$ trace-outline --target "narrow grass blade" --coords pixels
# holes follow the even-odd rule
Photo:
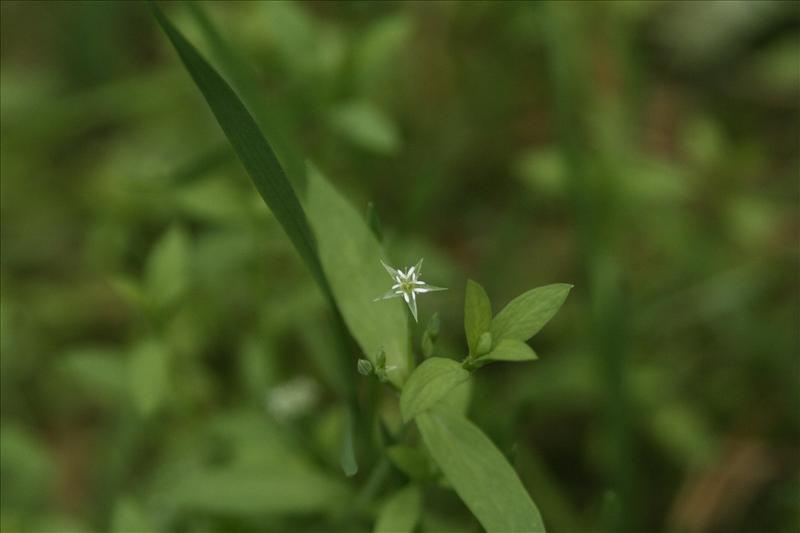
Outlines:
[[[284,229],[316,280],[326,294],[331,294],[322,270],[311,231],[303,209],[272,148],[258,127],[254,119],[230,86],[168,20],[154,2],[148,2],[152,13],[178,53],[184,65],[203,95],[222,129],[251,178],[260,194]]]
[[[241,97],[245,104],[251,111],[257,123],[266,134],[290,181],[296,186],[302,188],[305,178],[305,163],[299,152],[286,139],[291,136],[291,124],[285,117],[281,117],[281,110],[269,107],[262,95],[263,90],[259,83],[258,77],[246,60],[223,36],[218,30],[199,1],[184,1],[187,12],[194,21],[208,45],[212,59],[216,59],[219,67]]]

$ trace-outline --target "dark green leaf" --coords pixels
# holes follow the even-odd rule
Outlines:
[[[355,454],[354,441],[355,425],[353,411],[349,409],[345,411],[340,454],[340,464],[346,476],[350,477],[354,475],[358,472],[358,466]]]
[[[495,343],[505,338],[526,341],[538,332],[555,314],[564,302],[573,285],[560,283],[536,288],[526,292],[514,299],[492,319],[490,330]]]
[[[327,294],[328,288],[317,253],[313,237],[302,207],[273,150],[248,111],[229,85],[197,51],[171,23],[154,3],[149,2],[152,12],[179,55],[186,68],[203,95],[217,120],[262,197],[284,229],[316,280]]]
[[[382,243],[383,235],[382,226],[375,207],[373,202],[369,202],[367,206],[367,210],[366,219],[369,226],[378,241]]]
[[[407,422],[417,415],[432,407],[458,385],[469,378],[469,372],[462,368],[461,364],[451,359],[432,357],[420,364],[411,375],[402,390],[400,404],[403,420]]]
[[[480,429],[465,418],[442,408],[435,408],[418,415],[416,421],[426,446],[454,489],[481,524],[489,533],[530,532],[545,532],[544,526],[539,512],[516,473],[503,455]]]

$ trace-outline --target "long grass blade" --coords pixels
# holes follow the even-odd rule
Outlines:
[[[170,22],[155,3],[151,1],[147,3],[157,21],[173,45],[184,65],[204,97],[225,134],[254,183],[258,191],[279,222],[325,294],[330,298],[331,292],[323,272],[309,224],[299,201],[275,153],[253,118],[231,87]]]

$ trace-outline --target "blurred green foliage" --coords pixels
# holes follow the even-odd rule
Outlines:
[[[380,232],[390,258],[403,266],[425,256],[426,278],[452,289],[422,304],[413,347],[434,310],[442,317],[435,354],[466,354],[462,310],[466,278],[480,280],[498,309],[525,289],[561,280],[576,284],[561,313],[532,342],[541,359],[523,366],[497,363],[484,368],[471,396],[470,415],[512,461],[551,531],[794,531],[800,519],[798,316],[798,188],[800,164],[800,8],[794,2],[533,2],[242,2],[164,3],[169,16],[231,82],[253,112],[292,176],[294,156],[311,159]],[[342,443],[351,416],[337,386],[335,342],[323,299],[277,222],[255,193],[202,99],[143,4],[130,2],[3,2],[1,6],[0,151],[0,401],[0,531],[313,531],[370,529],[380,508],[384,520],[401,520],[419,501],[406,480],[431,477],[430,459],[384,439],[401,425],[397,398],[356,374],[357,349],[351,356],[360,402],[382,412],[387,427],[367,428],[355,448],[360,469],[349,479],[340,470]],[[452,492],[428,485],[420,509],[420,531],[478,531],[478,524]]]

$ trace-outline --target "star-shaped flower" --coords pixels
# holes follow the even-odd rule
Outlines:
[[[417,314],[416,295],[429,292],[447,290],[446,288],[438,287],[430,285],[418,279],[421,272],[421,268],[423,260],[421,259],[416,265],[409,268],[406,272],[392,268],[381,260],[382,264],[392,278],[395,283],[389,291],[374,301],[403,297],[409,308],[415,321],[417,321]]]

